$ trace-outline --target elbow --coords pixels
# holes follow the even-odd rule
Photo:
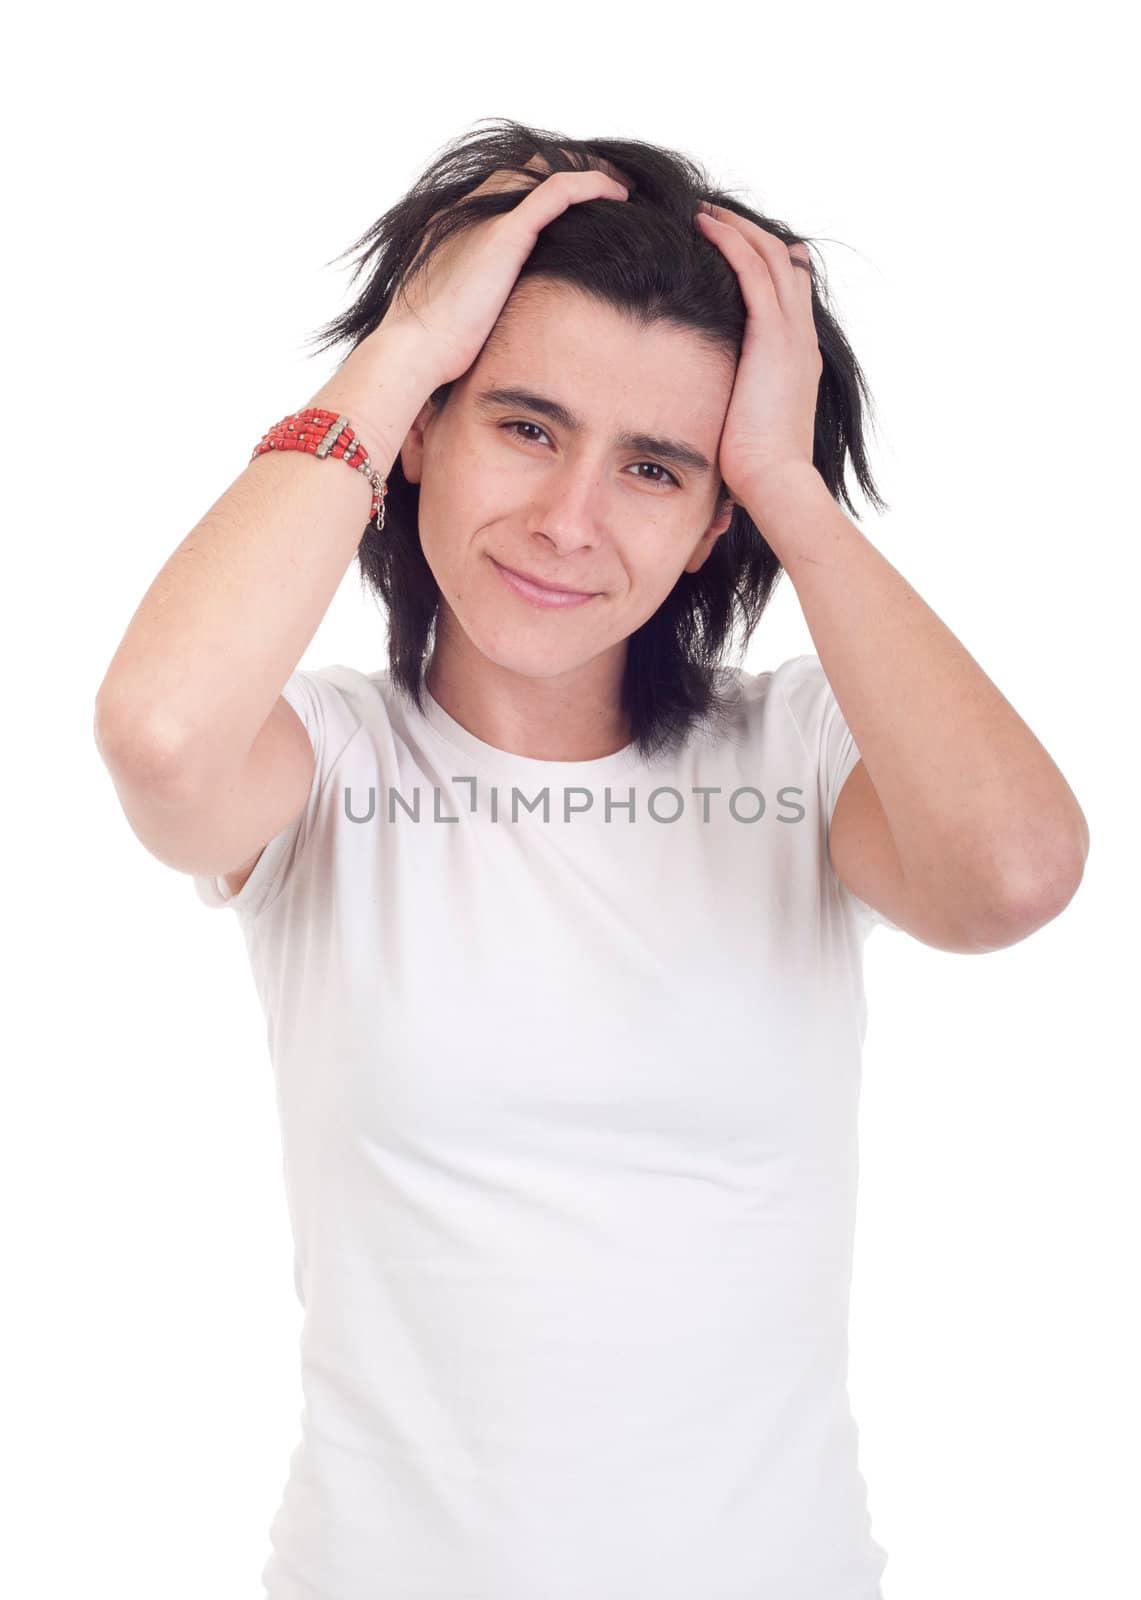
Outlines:
[[[181,741],[168,725],[108,697],[97,697],[94,710],[93,738],[100,757],[110,771],[122,770],[141,775],[153,783],[170,781],[184,769],[185,759]]]
[[[991,862],[984,874],[959,866],[933,890],[910,894],[911,914],[903,910],[904,923],[917,937],[939,949],[980,955],[1006,948],[1026,938],[1060,915],[1073,899],[1081,883],[1089,848],[1089,832],[1080,812],[1068,834],[1040,838],[1033,852],[1027,850],[1025,832],[1018,849],[1009,848],[1000,867]]]
[[[1079,848],[1060,852],[1046,861],[1040,861],[1009,873],[1002,899],[1002,910],[998,934],[1003,943],[1010,944],[1025,938],[1059,916],[1073,900],[1083,879],[1090,837],[1082,818],[1082,838]]]

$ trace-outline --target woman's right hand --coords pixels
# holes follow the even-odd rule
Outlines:
[[[461,376],[472,366],[492,330],[543,227],[572,204],[594,199],[626,199],[626,188],[609,172],[596,169],[550,173],[509,211],[477,222],[438,245],[427,265],[404,290],[407,278],[401,280],[375,335],[394,331],[415,349],[417,370],[426,377],[432,390]],[[499,168],[470,194],[518,188],[518,172]],[[540,157],[534,156],[524,165],[547,171]],[[423,243],[412,264],[421,258]]]

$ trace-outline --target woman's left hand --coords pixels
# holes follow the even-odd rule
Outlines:
[[[814,427],[819,380],[824,368],[813,319],[808,248],[803,244],[788,246],[777,237],[729,209],[703,202],[694,222],[706,239],[718,246],[737,275],[747,310],[747,323],[719,448],[719,471],[733,499],[749,508],[762,500],[766,488],[790,470],[813,469]]]

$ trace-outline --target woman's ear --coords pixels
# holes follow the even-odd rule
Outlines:
[[[405,480],[410,483],[420,483],[421,479],[425,432],[434,414],[432,403],[427,400],[414,420],[402,444],[400,451],[400,461]]]
[[[702,536],[683,570],[695,574],[706,561],[719,537],[728,529],[737,503],[730,499],[726,501]]]

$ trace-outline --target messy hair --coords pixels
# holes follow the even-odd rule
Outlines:
[[[576,139],[507,119],[481,119],[489,125],[447,143],[410,190],[335,261],[359,254],[350,283],[368,268],[365,284],[351,305],[312,336],[318,351],[347,343],[353,349],[379,325],[397,291],[424,269],[436,249],[455,232],[511,209],[551,172],[614,165],[632,189],[622,205],[586,201],[570,205],[543,228],[516,281],[537,276],[571,285],[636,321],[694,329],[712,347],[739,361],[748,313],[735,271],[718,249],[692,226],[699,204],[710,201],[755,222],[787,244],[807,244],[812,278],[812,310],[822,361],[815,417],[813,463],[832,495],[856,514],[844,477],[847,457],[866,500],[882,513],[887,507],[873,481],[864,445],[864,417],[872,403],[863,372],[828,303],[825,275],[809,238],[715,186],[701,167],[682,153],[633,139]],[[640,754],[647,760],[678,741],[696,722],[728,714],[723,667],[735,640],[742,655],[783,569],[745,507],[737,503],[728,526],[696,574],[683,571],[657,611],[629,636],[621,692],[622,708]],[[419,708],[435,638],[440,592],[422,549],[419,530],[419,485],[406,481],[398,454],[389,471],[383,532],[370,522],[356,553],[363,584],[389,611],[389,680]],[[518,188],[469,194],[498,168],[518,172]],[[453,382],[437,387],[428,398],[436,411],[445,407]],[[723,510],[731,492],[720,481],[715,510]],[[538,154],[547,172],[526,164]]]

